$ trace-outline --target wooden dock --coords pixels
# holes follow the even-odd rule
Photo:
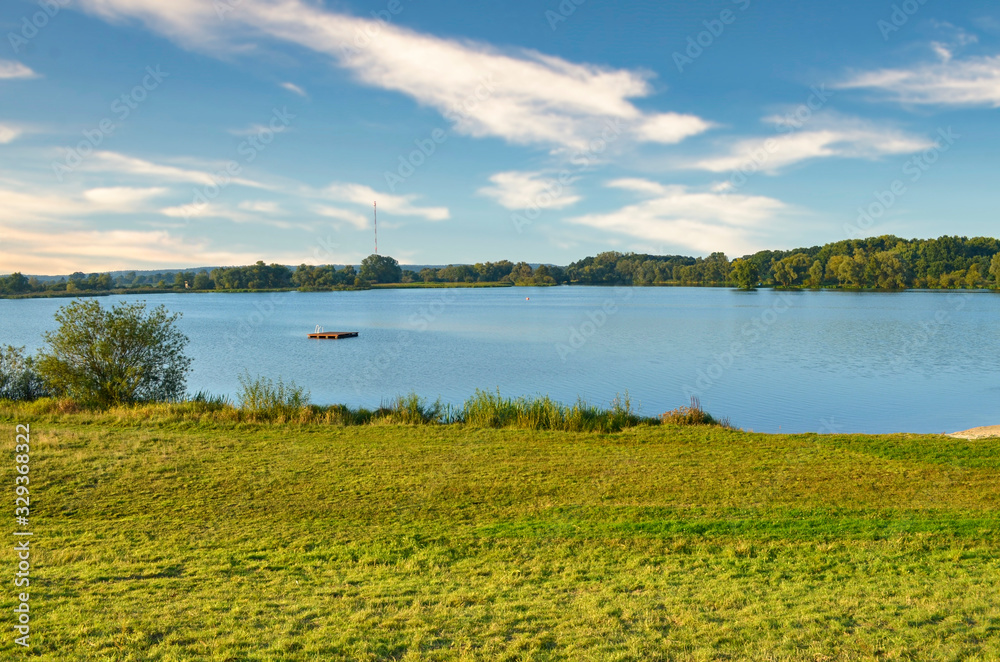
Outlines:
[[[319,332],[307,334],[310,339],[336,339],[358,337],[358,332],[330,332],[323,331]]]

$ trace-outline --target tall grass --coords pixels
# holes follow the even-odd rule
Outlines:
[[[240,388],[237,394],[238,407],[250,420],[261,421],[285,421],[298,418],[309,403],[309,392],[292,382],[286,384],[280,377],[276,380],[261,376],[253,377],[247,372],[239,377]]]
[[[233,424],[246,423],[315,424],[341,426],[374,425],[454,425],[482,428],[611,433],[634,427],[664,424],[732,427],[727,418],[719,421],[704,411],[695,398],[690,407],[681,407],[656,417],[642,416],[635,410],[628,392],[614,398],[607,409],[591,405],[580,399],[572,405],[565,405],[545,396],[509,398],[499,392],[478,390],[460,406],[428,401],[413,393],[384,402],[377,409],[355,408],[342,404],[322,406],[309,403],[309,392],[293,383],[246,374],[240,377],[240,388],[234,402],[227,397],[200,391],[182,403],[146,403],[100,410],[83,408],[72,400],[47,398],[21,403],[0,399],[0,420],[11,419],[23,414],[55,420],[70,413],[80,419],[132,425],[165,424]]]
[[[499,390],[495,393],[477,389],[474,395],[465,402],[461,411],[461,419],[466,425],[484,428],[513,428],[533,430],[553,430],[615,432],[624,428],[659,423],[655,418],[641,417],[633,410],[627,391],[624,397],[616,396],[610,409],[603,409],[589,405],[581,399],[569,406],[553,401],[547,396],[532,398],[528,397],[506,398],[500,395]]]

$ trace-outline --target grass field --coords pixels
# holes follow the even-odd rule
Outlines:
[[[13,644],[13,537],[2,557],[4,632],[0,652],[4,659],[87,660],[1000,660],[1000,440],[968,441],[935,436],[774,436],[711,427],[641,426],[613,434],[481,429],[460,425],[293,425],[235,423],[81,413],[29,417],[24,409],[0,406],[0,425],[7,450],[13,450],[15,423],[31,423],[32,648],[25,652]],[[13,501],[13,452],[0,466],[0,480]]]

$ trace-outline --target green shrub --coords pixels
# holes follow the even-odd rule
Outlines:
[[[24,355],[24,347],[17,348],[9,345],[5,348],[0,347],[0,399],[4,399],[20,401],[33,401],[51,394],[40,376],[36,371],[33,359]]]
[[[143,302],[119,303],[106,310],[95,300],[73,302],[54,313],[59,326],[56,332],[44,334],[46,345],[38,359],[38,372],[56,395],[71,398],[85,405],[102,408],[148,402],[178,402],[184,398],[186,375],[192,361],[182,353],[189,339],[175,327],[180,315],[168,313],[165,307],[159,306],[147,312]]]
[[[663,424],[686,425],[700,425],[719,426],[727,428],[733,428],[728,418],[720,420],[718,420],[702,409],[698,396],[691,396],[690,406],[682,406],[661,415],[660,419]]]

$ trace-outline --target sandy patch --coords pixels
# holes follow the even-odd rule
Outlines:
[[[1000,425],[990,426],[978,427],[963,431],[950,434],[951,437],[967,439],[980,439],[992,437],[1000,437]]]

